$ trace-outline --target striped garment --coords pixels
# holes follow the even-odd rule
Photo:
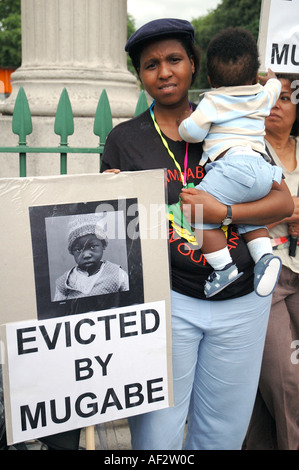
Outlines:
[[[204,141],[203,147],[207,157],[213,161],[223,152],[234,146],[245,146],[250,144],[253,150],[261,153],[265,153],[264,137],[265,133],[264,129],[265,125],[264,121],[265,117],[269,115],[271,109],[275,104],[281,92],[281,84],[279,80],[275,79],[269,79],[265,86],[259,84],[233,87],[222,87],[212,91],[205,93],[197,108],[190,117],[186,119],[180,124],[179,131],[181,136],[185,141],[193,143]]]

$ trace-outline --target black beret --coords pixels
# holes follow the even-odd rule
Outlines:
[[[194,29],[191,23],[185,20],[168,18],[163,18],[148,22],[137,30],[128,40],[125,46],[125,51],[129,53],[137,45],[141,43],[150,39],[154,39],[160,37],[164,37],[170,35],[176,34],[184,36],[189,36],[192,41],[194,41]]]

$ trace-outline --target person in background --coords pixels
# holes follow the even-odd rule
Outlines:
[[[171,262],[171,291],[174,406],[129,418],[133,449],[155,450],[162,449],[182,449],[185,425],[188,415],[188,426],[184,449],[240,449],[247,430],[255,398],[271,301],[271,297],[258,297],[253,290],[253,263],[246,245],[231,223],[228,228],[227,235],[234,261],[245,274],[210,300],[205,299],[204,282],[213,269],[206,263],[192,231],[178,229],[171,215],[169,221],[169,238]],[[186,201],[203,204],[204,221],[208,223],[219,223],[227,217],[227,207],[205,192],[190,188],[194,193],[181,193],[184,186],[198,184],[206,173],[199,163],[202,152],[202,143],[189,144],[180,139],[178,124],[186,114],[196,108],[188,99],[188,91],[199,69],[199,58],[194,42],[194,29],[190,23],[181,19],[163,18],[145,24],[130,37],[125,48],[129,54],[144,88],[154,100],[149,109],[140,115],[115,127],[107,138],[101,164],[101,172],[135,171],[162,168],[166,171],[168,205],[178,204],[180,195]],[[236,223],[266,224],[290,215],[293,209],[293,202],[284,182],[262,200],[232,206],[232,220]]]
[[[287,184],[293,197],[295,209],[292,215],[268,226],[270,230],[274,250],[282,261],[282,269],[278,283],[273,295],[272,303],[266,339],[258,391],[253,413],[246,440],[246,447],[250,450],[261,449],[298,450],[299,442],[299,356],[298,352],[299,328],[299,212],[299,139],[299,105],[295,103],[296,91],[292,86],[296,79],[286,75],[278,75],[282,85],[281,95],[266,121],[266,142],[269,153],[277,165],[281,167]]]

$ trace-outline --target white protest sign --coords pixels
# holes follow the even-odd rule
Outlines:
[[[150,303],[44,320],[9,323],[2,327],[6,353],[4,372],[6,376],[5,402],[8,444],[15,443],[122,418],[171,406],[169,398],[166,334],[166,321],[165,302],[159,301]]]
[[[272,69],[275,73],[280,73],[299,74],[299,68],[299,0],[263,0],[262,4],[260,20],[260,26],[258,43],[261,63],[261,72],[266,72],[268,68]]]

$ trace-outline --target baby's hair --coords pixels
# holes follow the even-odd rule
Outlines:
[[[217,88],[223,86],[238,86],[256,84],[258,70],[260,64],[258,56],[258,50],[256,41],[252,34],[247,30],[237,27],[230,27],[223,30],[214,37],[209,43],[207,51],[207,70],[212,86]]]

